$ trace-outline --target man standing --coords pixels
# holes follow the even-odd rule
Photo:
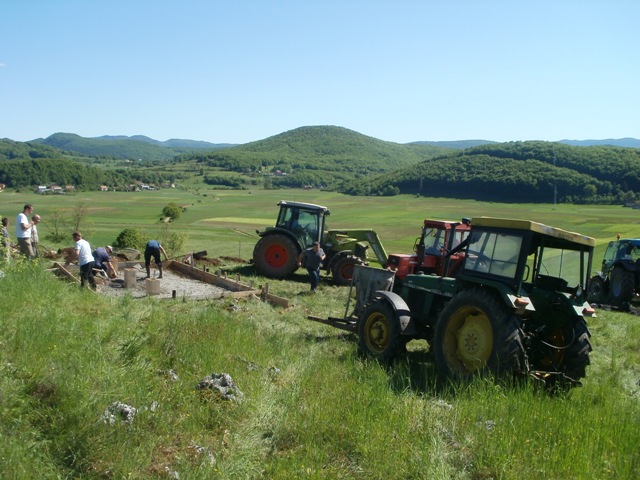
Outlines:
[[[95,264],[95,269],[102,269],[106,273],[108,277],[113,277],[117,276],[117,274],[111,260],[112,247],[108,245],[104,247],[99,247],[94,250],[92,254],[94,258]]]
[[[40,223],[41,219],[40,215],[35,214],[32,218],[32,222],[33,224],[31,228],[31,244],[33,253],[33,257],[35,258],[39,257],[38,252],[39,237],[38,235],[37,224]]]
[[[25,204],[22,212],[16,217],[16,234],[20,252],[28,258],[33,258],[34,255],[31,243],[31,228],[34,224],[33,221],[29,221],[28,217],[33,211],[33,206],[30,204]]]
[[[77,258],[80,269],[81,287],[84,287],[86,281],[88,282],[93,290],[96,290],[96,284],[93,275],[93,269],[95,265],[95,262],[91,252],[90,243],[83,239],[80,232],[74,232],[72,236],[75,241],[74,251]]]
[[[146,278],[150,278],[150,265],[151,257],[153,257],[156,264],[159,270],[159,274],[158,278],[163,279],[161,255],[161,252],[167,261],[168,259],[167,254],[162,246],[159,241],[155,240],[149,240],[146,245],[144,254],[146,273]]]
[[[315,294],[319,283],[321,262],[327,257],[317,241],[313,243],[312,247],[308,248],[301,253],[298,258],[298,266],[305,266],[309,274],[311,286],[311,292]]]

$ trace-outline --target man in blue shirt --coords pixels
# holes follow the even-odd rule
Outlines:
[[[162,269],[161,253],[163,254],[166,260],[168,260],[167,254],[162,246],[159,241],[155,240],[149,240],[146,245],[144,255],[146,272],[147,274],[146,278],[150,278],[150,265],[151,257],[153,257],[159,271],[159,275],[158,278],[163,278]]]
[[[110,255],[112,252],[112,247],[107,245],[106,247],[100,247],[96,248],[92,254],[94,258],[95,262],[95,268],[103,270],[109,277],[113,276],[117,276],[117,273],[115,272]]]

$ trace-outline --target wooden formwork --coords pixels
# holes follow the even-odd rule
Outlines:
[[[258,297],[262,300],[285,308],[290,306],[289,300],[285,298],[274,295],[269,292],[269,284],[255,288],[251,282],[247,284],[240,281],[240,276],[238,275],[233,279],[220,272],[211,273],[203,269],[202,270],[175,260],[168,260],[162,264],[167,269],[188,277],[220,288],[227,291],[219,297],[229,297],[240,298],[248,296]],[[81,281],[71,271],[59,262],[54,262],[54,269],[58,275],[69,279],[77,283]],[[120,270],[137,266],[144,267],[144,262],[136,261],[121,262],[117,265]]]

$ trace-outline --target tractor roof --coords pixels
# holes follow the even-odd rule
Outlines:
[[[328,215],[330,210],[326,207],[314,204],[300,202],[290,201],[281,201],[277,203],[280,206],[287,206],[291,207],[302,208],[310,210],[314,210],[321,211]]]
[[[636,247],[640,246],[640,239],[619,239],[618,242],[630,244]]]
[[[523,230],[529,231],[569,243],[575,243],[591,247],[595,247],[595,239],[575,232],[566,231],[559,228],[548,226],[537,222],[525,220],[484,217],[474,217],[471,223],[473,227],[489,227],[510,229]]]

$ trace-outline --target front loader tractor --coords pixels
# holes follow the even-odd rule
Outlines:
[[[407,275],[403,280],[401,289],[393,291],[394,274],[390,271],[365,267],[356,267],[353,284],[356,290],[356,302],[352,313],[348,315],[350,296],[344,318],[308,318],[358,334],[360,351],[383,361],[392,360],[404,351],[407,343],[413,339],[426,339],[432,352],[437,369],[445,378],[468,379],[479,373],[489,372],[498,377],[529,375],[551,387],[578,385],[585,374],[592,348],[586,319],[596,315],[587,300],[586,293],[595,243],[593,238],[530,221],[482,217],[472,218],[470,232],[460,248],[464,251],[464,259],[455,277],[419,273]]]
[[[618,235],[618,240],[609,242],[602,261],[601,271],[591,278],[589,288],[589,301],[596,303],[611,303],[618,306],[628,306],[636,293],[640,293],[640,239],[620,239]]]
[[[367,250],[371,248],[380,264],[384,266],[387,260],[387,255],[376,232],[370,229],[325,230],[327,217],[331,214],[327,207],[308,203],[281,201],[278,204],[280,208],[276,225],[257,232],[261,238],[254,247],[253,262],[260,273],[268,277],[280,279],[288,276],[297,270],[297,257],[303,250],[312,246],[313,242],[319,241],[326,255],[324,266],[327,274],[331,275],[337,285],[347,285],[351,282],[354,266],[368,264]]]

